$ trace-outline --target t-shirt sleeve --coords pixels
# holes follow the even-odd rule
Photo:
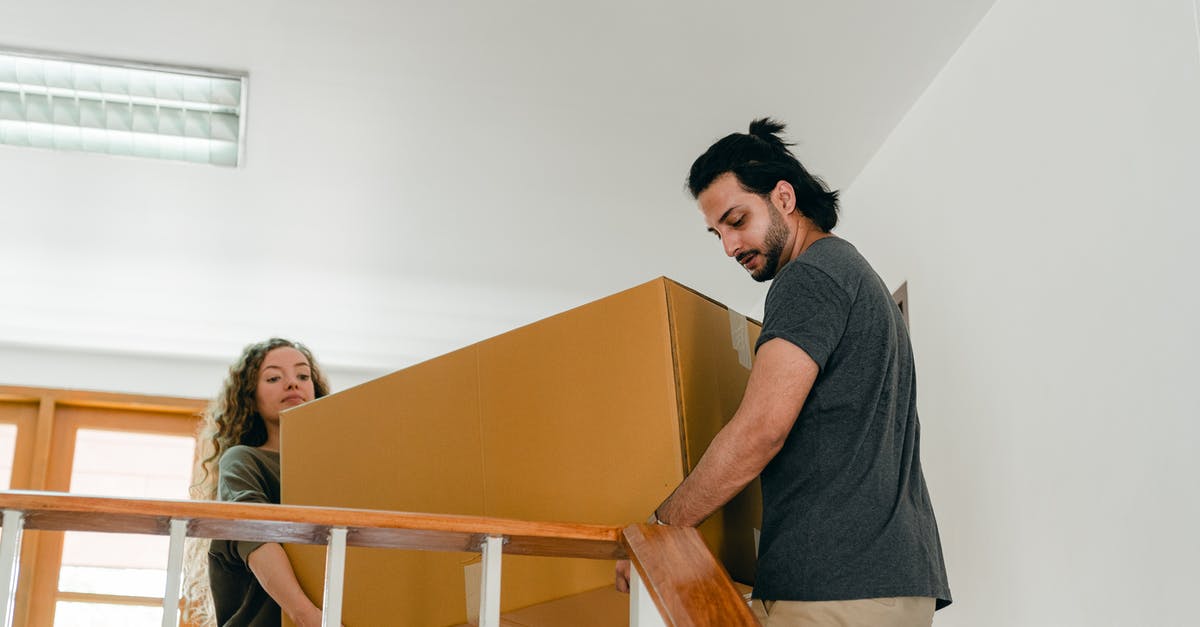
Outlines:
[[[763,328],[756,344],[756,350],[771,339],[781,338],[804,350],[823,372],[831,355],[844,334],[850,310],[850,296],[825,272],[809,265],[792,263],[778,274],[768,293],[765,306]]]
[[[219,462],[218,489],[218,497],[220,501],[250,503],[270,503],[268,492],[268,483],[271,479],[249,452],[240,448],[232,448],[223,455]],[[228,541],[231,555],[235,555],[245,564],[250,554],[265,543],[248,541]]]
[[[221,457],[219,464],[218,489],[218,497],[221,501],[251,503],[269,503],[268,490],[269,478],[255,458],[245,448],[232,448]]]

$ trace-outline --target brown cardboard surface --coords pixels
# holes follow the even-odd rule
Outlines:
[[[501,615],[501,627],[629,627],[630,595],[618,592],[610,585],[506,613]],[[734,587],[744,596],[749,595],[751,588],[734,582]],[[467,622],[454,627],[470,627]]]
[[[714,437],[733,416],[740,404],[751,371],[740,362],[734,346],[728,309],[677,283],[667,282],[678,371],[680,403],[684,417],[685,457],[688,471],[694,468]],[[724,508],[713,515],[699,528],[705,540],[736,581],[753,584],[755,561],[754,529],[761,525],[761,486],[756,478]],[[761,325],[748,319],[745,323],[751,348],[761,331]]]
[[[501,614],[501,627],[627,627],[629,623],[629,595],[618,592],[610,585],[506,613]],[[463,623],[454,627],[469,627],[469,623]]]
[[[713,436],[735,411],[748,374],[731,345],[729,314],[723,306],[666,279],[661,278],[286,412],[282,421],[283,503],[497,516],[533,520],[620,524],[643,520],[692,467]],[[403,551],[352,549],[348,553],[344,608],[346,625],[449,625],[466,620],[463,565],[472,555]],[[501,607],[506,612],[612,584],[612,562],[504,556]],[[733,505],[702,528],[712,548],[740,580],[753,565],[753,540],[741,530],[758,510]],[[302,585],[314,600],[322,596],[323,547],[288,547]],[[748,326],[752,343],[758,325]]]
[[[284,413],[281,422],[282,502],[290,504],[478,515],[484,514],[483,483],[475,348],[470,347],[329,397]],[[350,548],[347,552],[344,615],[346,625],[378,625],[380,607],[403,608],[412,625],[443,625],[461,620],[465,602],[461,564],[472,557],[468,554]],[[287,546],[300,583],[312,599],[322,599],[325,548],[317,546]]]
[[[584,522],[616,525],[644,519],[684,476],[677,446],[680,437],[665,296],[661,281],[646,284],[489,340],[479,345],[486,507],[488,515],[536,520]],[[598,561],[524,557],[506,561],[502,596],[506,607],[519,607],[605,585],[612,580],[612,565]]]

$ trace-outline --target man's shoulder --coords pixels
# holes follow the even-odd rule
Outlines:
[[[783,267],[776,276],[776,280],[784,283],[814,280],[813,277],[825,278],[835,283],[844,289],[851,291],[862,275],[873,272],[866,260],[850,242],[837,236],[829,236],[816,241],[802,254]]]
[[[782,283],[811,280],[815,277],[827,277],[836,279],[847,265],[852,265],[852,259],[858,255],[854,247],[844,240],[835,236],[819,239],[808,247],[803,253],[780,268],[773,280],[773,286]]]
[[[857,266],[865,261],[855,246],[848,241],[835,235],[830,235],[810,244],[809,248],[794,261],[822,269],[832,274],[834,270],[848,266]]]

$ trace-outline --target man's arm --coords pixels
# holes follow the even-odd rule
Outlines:
[[[679,526],[696,526],[729,501],[757,476],[782,447],[809,393],[819,371],[818,366],[804,350],[784,339],[774,337],[758,349],[743,399],[733,418],[716,436],[693,471],[657,509],[656,514],[662,522]]]
[[[693,471],[655,511],[655,516],[663,523],[680,526],[696,526],[731,499],[756,477],[782,447],[809,393],[819,371],[817,364],[804,350],[784,339],[774,337],[759,347],[743,399],[734,416],[716,436]],[[630,562],[621,559],[616,566],[616,590],[629,593]]]

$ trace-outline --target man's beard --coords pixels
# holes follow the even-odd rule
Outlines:
[[[763,282],[773,279],[778,271],[779,261],[789,236],[789,232],[783,218],[773,204],[768,201],[770,208],[770,223],[764,238],[762,250],[758,251],[763,257],[763,264],[761,268],[751,273],[751,277],[756,281]]]

